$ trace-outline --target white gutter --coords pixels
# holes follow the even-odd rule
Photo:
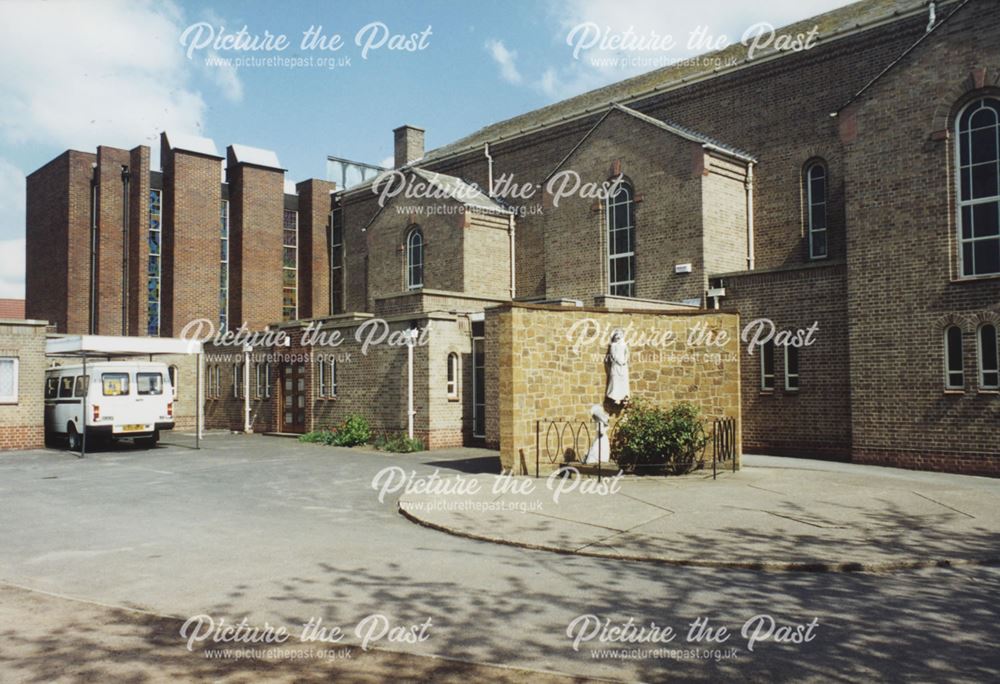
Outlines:
[[[250,434],[252,431],[250,397],[250,353],[253,348],[249,345],[244,345],[243,376],[244,402],[244,433]]]
[[[754,237],[754,209],[753,186],[753,174],[754,162],[749,162],[747,166],[747,175],[745,183],[746,199],[747,227],[747,270],[754,270],[755,266]]]
[[[409,330],[407,338],[407,433],[409,438],[413,440],[414,434],[414,384],[413,380],[414,374],[414,345],[417,335],[417,330]]]
[[[515,276],[516,272],[515,255],[515,224],[514,215],[512,212],[508,217],[509,250],[510,264],[510,277],[509,279],[510,299],[514,301],[516,294],[516,287]]]

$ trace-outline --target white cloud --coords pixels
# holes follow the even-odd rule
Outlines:
[[[748,27],[763,21],[778,27],[848,4],[846,0],[772,0],[764,5],[736,4],[728,0],[704,0],[694,3],[684,0],[622,0],[612,3],[601,0],[555,0],[549,4],[549,19],[555,26],[554,39],[567,58],[546,68],[540,76],[529,84],[553,99],[564,98],[666,65],[672,60],[683,59],[717,49],[713,42],[724,36],[730,44],[739,42]],[[629,31],[636,36],[650,40],[671,36],[674,45],[666,49],[624,50],[605,47],[600,40],[607,36],[620,36]],[[588,24],[590,35],[580,28],[574,37],[580,41],[586,36],[598,36],[595,44],[585,48],[589,41],[568,43],[571,31]],[[699,28],[705,31],[701,43],[690,44],[692,32]],[[574,47],[581,45],[578,55],[574,57]]]
[[[25,259],[25,242],[23,238],[8,240],[0,240],[0,298],[24,298]]]
[[[499,66],[501,77],[506,81],[513,84],[518,84],[522,82],[522,77],[516,65],[517,52],[508,50],[501,40],[493,39],[489,39],[485,46],[495,63]]]
[[[7,160],[0,157],[0,236],[23,235],[25,203],[25,175],[21,170]],[[0,239],[0,298],[24,298],[25,259],[25,241],[22,236],[14,239]]]
[[[4,21],[0,26],[0,63],[7,65],[0,81],[4,95],[0,102],[0,140],[9,144],[42,142],[49,145],[88,149],[102,143],[130,148],[141,143],[154,145],[161,130],[196,132],[202,129],[206,106],[201,94],[189,84],[192,66],[178,46],[182,20],[179,10],[171,3],[115,1],[95,3],[19,2],[4,4]]]

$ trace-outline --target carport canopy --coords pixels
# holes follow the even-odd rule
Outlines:
[[[201,415],[203,408],[200,355],[203,349],[202,341],[177,338],[89,335],[55,335],[46,339],[46,356],[60,358],[77,358],[82,360],[85,370],[88,359],[109,359],[128,357],[166,355],[182,355],[193,354],[198,356],[196,392],[195,431],[196,448],[200,448],[202,425]],[[81,457],[86,454],[86,430],[84,430]]]

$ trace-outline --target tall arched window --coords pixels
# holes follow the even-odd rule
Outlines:
[[[979,390],[1000,390],[1000,348],[998,348],[997,326],[990,324],[984,324],[979,329],[977,337],[979,376]]]
[[[814,161],[807,166],[805,176],[806,183],[807,221],[810,259],[818,259],[828,257],[827,226],[828,177],[826,165],[821,161]]]
[[[962,331],[958,326],[952,325],[945,330],[944,340],[945,352],[946,389],[955,390],[964,390],[964,372]]]
[[[609,198],[607,209],[608,279],[610,295],[629,297],[635,297],[635,243],[634,194],[632,186],[623,181]]]
[[[987,97],[975,100],[965,107],[957,118],[957,152],[959,215],[959,235],[961,272],[963,276],[978,276],[1000,274],[1000,99]]]
[[[406,244],[406,262],[407,284],[408,289],[417,289],[423,287],[424,257],[424,241],[422,232],[419,226],[414,226],[410,231],[407,237]]]

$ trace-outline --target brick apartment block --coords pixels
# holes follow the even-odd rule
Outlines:
[[[809,51],[748,55],[740,44],[718,53],[719,69],[693,63],[659,69],[489,126],[456,142],[424,153],[424,131],[409,125],[395,129],[396,170],[414,182],[488,189],[490,178],[542,186],[562,171],[575,170],[586,183],[625,179],[629,191],[619,214],[595,198],[555,198],[545,191],[525,200],[483,196],[463,201],[394,199],[382,207],[369,182],[345,189],[315,179],[289,186],[275,154],[234,144],[221,156],[211,141],[164,135],[160,171],[148,170],[148,149],[66,152],[28,176],[27,316],[53,321],[60,331],[148,334],[143,238],[151,220],[145,194],[163,192],[162,334],[177,334],[190,319],[228,317],[229,326],[282,326],[293,338],[284,355],[261,371],[271,392],[232,385],[241,354],[209,360],[208,424],[242,430],[247,391],[253,430],[299,431],[332,425],[353,412],[366,415],[380,431],[404,430],[408,419],[405,348],[360,355],[352,341],[339,350],[336,397],[329,394],[316,359],[294,360],[307,319],[351,335],[375,316],[396,332],[432,323],[436,335],[430,345],[414,350],[414,431],[432,446],[499,442],[498,360],[488,307],[547,302],[623,311],[693,306],[739,312],[743,323],[766,317],[782,329],[816,329],[815,344],[793,352],[740,349],[742,436],[744,451],[833,458],[895,466],[1000,475],[1000,393],[994,380],[995,332],[1000,323],[1000,199],[998,156],[988,133],[1000,104],[1000,1],[938,2],[933,24],[925,1],[865,0],[780,30],[794,35],[818,27],[821,40]],[[228,262],[220,258],[220,212],[228,201]],[[295,248],[288,252],[287,212],[295,212]],[[229,297],[219,298],[225,269]]]

